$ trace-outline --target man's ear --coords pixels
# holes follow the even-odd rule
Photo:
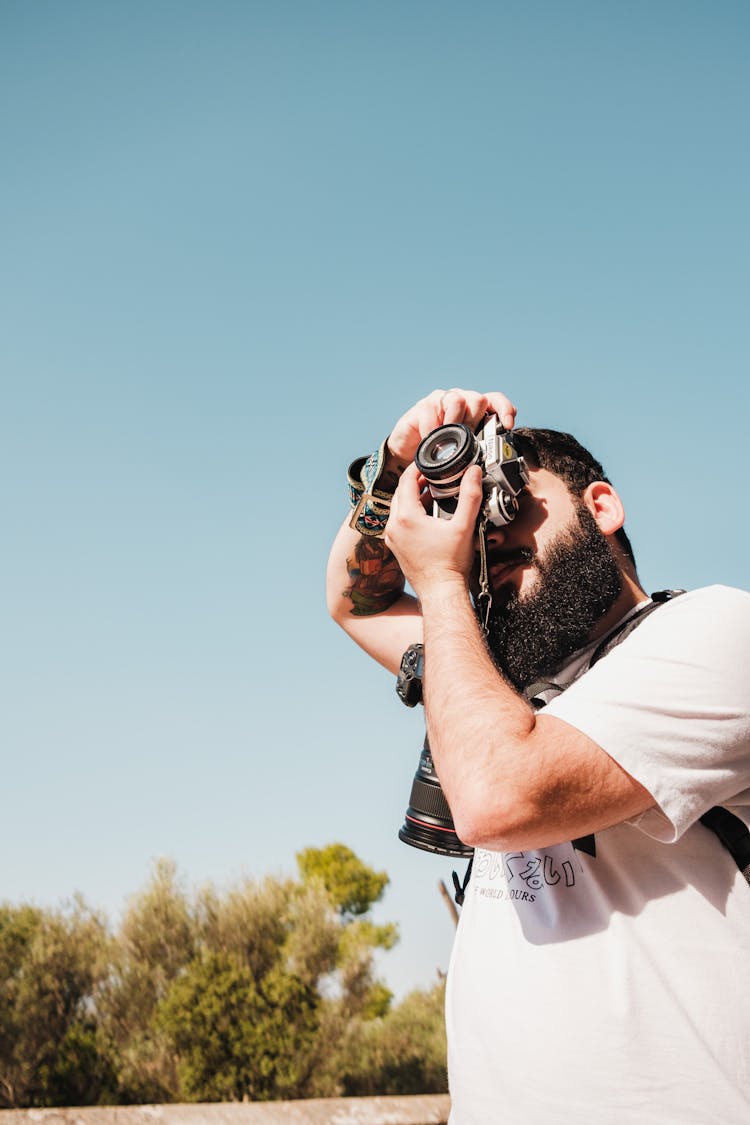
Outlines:
[[[623,526],[625,518],[624,508],[617,492],[609,483],[602,481],[596,481],[587,487],[582,496],[582,500],[593,516],[600,530],[605,536],[613,534]]]

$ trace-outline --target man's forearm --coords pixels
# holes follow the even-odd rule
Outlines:
[[[422,592],[425,657],[425,703],[430,744],[437,769],[460,838],[466,843],[497,850],[540,848],[596,832],[635,817],[654,805],[654,797],[584,733],[552,715],[536,714],[496,670],[486,648],[466,590],[454,582]]]
[[[405,580],[397,560],[382,538],[362,536],[351,528],[347,517],[336,538],[329,557],[327,576],[327,602],[330,615],[361,648],[391,672],[397,673],[403,653],[409,645],[421,640],[421,620],[416,598],[404,592]]]
[[[517,818],[519,796],[528,784],[524,748],[535,727],[535,714],[523,698],[503,679],[493,664],[476,619],[467,588],[453,581],[424,593],[422,603],[425,661],[424,697],[430,743],[436,768],[459,830],[470,843],[474,835],[483,831],[477,815],[492,808],[494,823]]]
[[[331,616],[360,647],[392,672],[397,673],[403,653],[410,644],[421,641],[421,621],[416,600],[405,592],[405,579],[399,563],[381,535],[365,535],[352,526],[348,516],[337,535],[330,553],[327,572],[327,604]],[[384,464],[377,480],[378,496],[394,492],[407,461],[394,456],[386,445]]]
[[[395,603],[404,591],[405,580],[395,556],[387,547],[382,539],[360,536],[346,559],[348,582],[341,595],[351,602],[351,615],[366,616],[382,613]]]
[[[403,594],[405,583],[404,575],[394,555],[386,545],[382,535],[364,535],[351,526],[347,518],[334,543],[329,560],[327,592],[329,611],[342,626],[348,616],[364,617],[380,614],[389,609]],[[379,492],[393,495],[404,467],[385,449],[385,463],[378,479]]]
[[[329,559],[327,578],[327,599],[330,615],[362,649],[393,673],[397,673],[403,653],[409,645],[421,640],[421,619],[416,599],[404,592],[405,580],[397,561],[382,539],[361,536],[350,528],[348,518],[336,536]]]

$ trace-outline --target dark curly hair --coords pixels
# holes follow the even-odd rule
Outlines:
[[[542,468],[554,473],[564,481],[572,494],[580,498],[588,486],[597,481],[611,483],[605,474],[601,463],[569,433],[547,429],[519,427],[513,431],[515,446],[524,457],[531,468]],[[632,546],[624,528],[619,528],[614,537],[635,567],[635,558]]]

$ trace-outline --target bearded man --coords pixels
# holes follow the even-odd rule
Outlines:
[[[488,529],[486,551],[493,608],[485,637],[476,613],[476,522],[484,501],[480,467],[466,469],[452,519],[433,519],[424,508],[424,481],[413,462],[419,442],[437,426],[461,421],[473,429],[491,412],[510,430],[517,410],[504,395],[458,390],[432,392],[403,415],[379,453],[349,470],[355,514],[339,531],[328,564],[328,601],[332,616],[360,646],[395,674],[405,648],[421,639],[425,647],[424,701],[431,751],[460,839],[477,849],[449,970],[447,1016],[453,1125],[671,1125],[750,1121],[750,891],[736,857],[702,821],[718,807],[729,810],[742,837],[750,820],[750,594],[719,586],[684,593],[651,612],[625,532],[623,504],[597,461],[569,435],[547,430],[517,430],[513,441],[526,460],[529,479],[513,522]]]

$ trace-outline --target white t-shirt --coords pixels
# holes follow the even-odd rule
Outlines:
[[[634,820],[596,834],[595,858],[566,844],[518,853],[477,852],[450,966],[447,1002],[452,1125],[741,1125],[750,1122],[750,888],[727,851],[697,818],[719,803],[750,823],[750,594],[720,586],[687,593],[658,609],[545,709],[588,735],[653,794],[658,806]]]

